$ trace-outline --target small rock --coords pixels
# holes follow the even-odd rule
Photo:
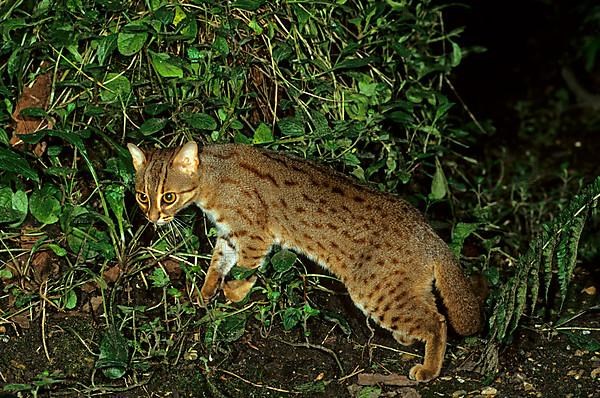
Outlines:
[[[595,379],[600,377],[600,367],[598,367],[592,370],[590,375],[592,379]]]
[[[528,392],[531,391],[533,391],[535,389],[533,385],[532,384],[528,382],[524,382],[523,385],[524,390]]]
[[[571,370],[567,372],[567,376],[571,376],[572,377],[576,380],[579,380],[582,376],[584,372],[583,368],[579,370]]]
[[[582,351],[584,350],[577,349],[574,354],[574,356],[579,357],[580,357],[588,353],[587,351]]]
[[[4,334],[6,333],[6,329],[5,326],[0,326],[0,334]]]
[[[454,392],[453,391],[452,396],[454,398],[460,398],[466,396],[468,394],[467,391],[463,390],[459,390]]]
[[[498,393],[497,389],[489,386],[481,390],[481,394],[487,396],[494,396]]]

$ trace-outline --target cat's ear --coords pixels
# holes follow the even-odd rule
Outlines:
[[[196,143],[191,141],[181,147],[179,151],[173,160],[173,165],[181,168],[185,172],[190,174],[194,174],[198,171],[199,163],[198,151],[198,147]]]
[[[146,158],[142,150],[138,147],[132,143],[128,143],[127,146],[132,157],[133,164],[136,171],[140,171],[140,170],[146,163]]]

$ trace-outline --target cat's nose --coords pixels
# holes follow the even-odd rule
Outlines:
[[[161,218],[162,218],[159,211],[155,210],[150,210],[147,216],[149,221],[156,224],[160,222]]]

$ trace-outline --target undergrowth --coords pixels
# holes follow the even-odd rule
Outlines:
[[[560,305],[564,301],[575,266],[579,239],[588,216],[594,214],[600,188],[598,179],[573,196],[590,179],[568,176],[562,185],[541,198],[534,193],[533,169],[523,164],[507,178],[491,179],[499,164],[474,158],[468,149],[479,140],[488,138],[480,124],[477,128],[458,120],[450,73],[471,50],[459,47],[460,29],[446,31],[443,18],[444,8],[428,1],[379,2],[358,0],[330,3],[247,0],[207,2],[46,0],[38,3],[20,1],[0,6],[0,97],[0,121],[12,128],[0,128],[0,281],[2,287],[0,323],[26,328],[46,304],[54,310],[97,318],[105,333],[94,343],[95,367],[109,379],[135,378],[155,362],[177,363],[182,358],[202,363],[208,375],[216,357],[225,356],[251,323],[267,338],[274,328],[300,331],[299,340],[311,345],[311,321],[325,322],[347,334],[353,333],[343,312],[324,309],[314,298],[317,291],[329,291],[323,281],[333,277],[317,274],[291,251],[276,251],[259,271],[261,281],[250,298],[235,307],[218,299],[205,310],[196,305],[215,232],[195,211],[187,211],[174,225],[154,232],[146,224],[130,194],[134,174],[125,144],[130,141],[145,146],[170,146],[194,139],[205,144],[231,141],[266,146],[324,162],[388,192],[402,193],[431,216],[443,234],[451,234],[451,247],[471,269],[486,275],[493,289],[488,302],[489,338],[507,342],[527,309],[533,314],[539,299],[553,303],[550,287],[556,280]],[[194,329],[201,334],[191,343],[187,339]],[[34,100],[23,94],[29,86]],[[519,252],[531,238],[528,251]],[[89,393],[103,388],[89,385]]]

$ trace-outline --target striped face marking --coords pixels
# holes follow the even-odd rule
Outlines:
[[[136,172],[136,199],[140,207],[149,221],[157,225],[163,225],[171,221],[178,212],[192,203],[197,194],[198,184],[198,169],[199,163],[196,143],[189,143],[181,147],[143,152],[133,144],[128,145]]]

